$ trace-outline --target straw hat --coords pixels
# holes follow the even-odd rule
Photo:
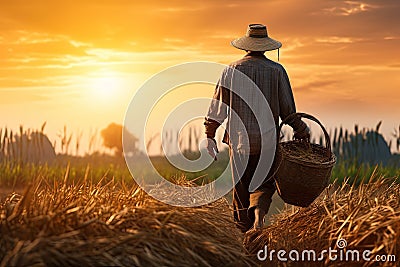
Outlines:
[[[231,41],[232,46],[242,50],[255,51],[268,51],[278,49],[283,45],[280,42],[268,37],[268,34],[266,26],[261,24],[250,24],[247,29],[246,35]]]

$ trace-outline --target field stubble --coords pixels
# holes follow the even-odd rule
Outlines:
[[[172,207],[152,199],[136,186],[128,186],[123,182],[117,183],[112,180],[107,183],[101,181],[95,184],[87,180],[74,184],[63,182],[55,182],[51,184],[45,179],[39,179],[26,188],[23,194],[11,194],[0,204],[1,224],[0,254],[1,266],[17,265],[56,266],[77,265],[92,266],[97,265],[140,266],[188,266],[196,263],[202,266],[229,265],[238,263],[244,266],[248,266],[254,263],[245,252],[242,246],[242,237],[232,221],[228,204],[222,199],[212,204],[196,208],[188,208]]]
[[[26,165],[2,170],[3,185],[11,185],[20,192],[0,196],[0,266],[19,265],[34,265],[38,266],[67,265],[175,266],[186,266],[196,264],[200,266],[252,266],[260,264],[253,254],[267,244],[269,249],[316,249],[334,248],[338,239],[344,238],[348,243],[348,248],[370,249],[376,254],[392,254],[400,258],[400,185],[392,179],[383,178],[377,169],[362,182],[338,181],[331,185],[309,208],[297,208],[289,206],[277,215],[271,217],[271,223],[262,232],[254,232],[244,236],[235,227],[227,200],[223,199],[209,205],[193,208],[172,207],[157,201],[147,195],[135,184],[127,172],[115,166],[109,170],[92,168],[37,166]],[[328,261],[320,264],[336,266],[341,263]],[[290,262],[283,263],[274,261],[273,265],[290,266]],[[357,262],[355,266],[374,264],[373,262]],[[179,183],[195,186],[193,183],[180,179]],[[165,192],[177,197],[185,197],[173,192]],[[24,191],[18,182],[23,179]],[[311,266],[309,261],[299,266]],[[386,266],[397,266],[392,262],[388,262]],[[342,264],[349,267],[349,261]],[[260,262],[265,265],[271,262]]]

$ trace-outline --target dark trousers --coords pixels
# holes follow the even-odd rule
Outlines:
[[[272,201],[272,196],[275,191],[274,179],[267,180],[255,191],[251,193],[249,191],[249,186],[258,163],[260,156],[259,154],[253,155],[248,155],[247,166],[244,161],[244,156],[236,152],[232,151],[230,152],[233,182],[239,180],[233,190],[233,206],[234,220],[237,224],[238,228],[243,232],[245,232],[253,226],[255,218],[254,217],[254,208],[258,207],[267,213]],[[239,172],[243,172],[242,176]],[[243,170],[239,171],[241,167]]]

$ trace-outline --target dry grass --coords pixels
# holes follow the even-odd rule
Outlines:
[[[288,252],[294,249],[301,251],[307,249],[312,249],[318,252],[328,248],[337,249],[336,242],[340,239],[345,239],[347,243],[346,249],[371,250],[373,255],[379,255],[388,254],[395,255],[398,262],[400,255],[400,185],[391,179],[379,178],[357,187],[345,184],[339,186],[334,184],[329,186],[324,194],[310,206],[306,208],[299,208],[289,207],[283,212],[275,217],[271,225],[258,232],[253,232],[245,237],[245,247],[253,254],[267,245],[269,251],[283,249]],[[380,263],[364,261],[354,262],[325,261],[323,265],[342,266],[397,266],[395,262]],[[278,262],[275,257],[274,266],[321,266],[322,262],[313,265],[309,262]]]
[[[293,159],[308,162],[315,164],[321,164],[329,162],[333,159],[331,153],[327,153],[327,149],[319,145],[313,144],[307,142],[295,141],[291,141],[289,142],[285,142],[281,143],[281,151],[285,158]]]
[[[230,208],[224,199],[198,208],[186,208],[174,207],[157,201],[148,196],[135,185],[129,185],[112,180],[107,183],[103,180],[93,184],[86,174],[82,181],[75,183],[68,178],[68,168],[63,181],[43,178],[32,181],[23,194],[10,194],[0,201],[0,266],[106,266],[254,266],[271,262],[257,262],[255,257],[246,253],[254,254],[268,244],[268,250],[313,249],[318,252],[329,248],[336,249],[336,240],[344,238],[347,242],[347,249],[370,250],[376,255],[393,254],[398,261],[400,254],[400,185],[389,179],[371,177],[369,182],[358,186],[346,184],[333,184],[308,208],[289,208],[274,218],[271,225],[259,232],[253,232],[245,236],[244,249],[242,245],[242,235],[233,223]],[[275,262],[271,266],[352,266],[373,265],[373,262],[319,262],[313,265],[309,262]],[[164,187],[160,185],[152,188],[165,198],[183,198],[180,192],[162,191]],[[200,202],[208,197],[204,191],[198,192],[194,189],[196,201]],[[385,266],[397,266],[392,262],[388,262]],[[188,183],[182,179],[178,183]]]
[[[89,182],[82,182],[76,185],[61,183],[48,184],[45,179],[31,185],[22,195],[13,194],[0,204],[0,262],[0,266],[77,266],[103,266],[107,265],[132,266],[249,266],[254,263],[246,254],[242,246],[241,234],[234,225],[228,205],[224,199],[198,208],[186,208],[172,207],[152,199],[136,186],[128,188],[124,183],[117,184],[113,182],[93,184]]]

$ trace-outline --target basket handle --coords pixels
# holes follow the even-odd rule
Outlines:
[[[315,122],[322,128],[325,138],[326,143],[326,147],[331,154],[331,143],[330,138],[328,133],[324,127],[318,119],[311,115],[304,113],[293,113],[285,118],[281,123],[279,126],[277,134],[278,132],[278,136],[279,134],[283,125],[284,124],[288,124],[286,123],[296,117],[301,118],[305,118],[311,120]],[[277,138],[277,141],[279,145],[279,138]]]

